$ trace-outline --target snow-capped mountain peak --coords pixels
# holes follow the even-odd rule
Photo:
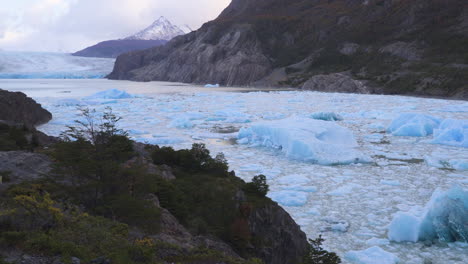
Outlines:
[[[158,20],[154,21],[150,26],[139,32],[125,39],[138,40],[169,40],[179,35],[185,34],[184,30],[180,29],[178,26],[174,25],[167,19],[162,15]]]

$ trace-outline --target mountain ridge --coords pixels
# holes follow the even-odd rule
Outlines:
[[[172,24],[166,17],[162,16],[156,20],[149,26],[133,35],[121,39],[104,41],[74,53],[71,55],[86,57],[92,57],[115,58],[124,53],[134,51],[142,50],[166,44],[168,41],[177,36],[185,34],[185,30],[191,29],[185,25],[183,26],[184,30]]]
[[[328,1],[322,0],[307,1],[263,0],[259,1],[233,0],[229,6],[214,20],[203,25],[201,29],[186,35],[177,37],[163,47],[125,54],[118,58],[113,71],[108,77],[112,79],[125,79],[137,81],[173,81],[193,83],[219,83],[223,85],[309,88],[304,84],[316,75],[322,74],[332,81],[337,73],[344,74],[355,80],[362,81],[368,93],[399,94],[467,98],[468,68],[468,4],[461,0],[432,0],[428,1],[378,0],[357,1],[343,0]]]

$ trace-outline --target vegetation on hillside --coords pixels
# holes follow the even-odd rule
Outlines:
[[[85,263],[109,260],[113,263],[251,263],[262,263],[249,248],[253,246],[261,247],[262,240],[253,236],[250,232],[248,224],[249,211],[271,202],[266,196],[269,188],[264,175],[255,176],[250,184],[236,177],[234,171],[230,171],[222,153],[213,158],[203,144],[194,144],[191,149],[177,151],[169,147],[147,146],[145,151],[151,154],[151,164],[170,166],[175,176],[172,180],[164,179],[159,175],[150,173],[144,166],[129,161],[140,156],[126,132],[117,128],[118,119],[109,108],[98,119],[95,112],[83,108],[83,118],[62,134],[62,141],[49,148],[48,153],[54,160],[54,172],[39,180],[10,186],[6,192],[0,192],[0,248],[16,248],[28,253],[47,256],[59,256],[66,263],[71,263],[73,256]],[[175,244],[169,244],[153,238],[161,229],[162,208],[166,209],[194,235],[204,235],[218,238],[232,246],[238,254],[247,260],[230,257],[220,252],[199,247],[188,251]],[[157,197],[161,207],[156,204],[153,197]]]

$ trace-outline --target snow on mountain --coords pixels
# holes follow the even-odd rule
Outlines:
[[[182,29],[177,26],[173,24],[162,15],[159,19],[154,22],[148,27],[141,31],[125,39],[132,40],[169,40],[177,36],[181,35],[186,34],[188,30],[193,31],[189,27],[185,25]]]
[[[186,34],[191,32],[194,31],[189,25],[185,24],[178,27]]]

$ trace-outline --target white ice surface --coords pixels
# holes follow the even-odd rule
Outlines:
[[[53,135],[57,135],[77,118],[76,105],[84,104],[82,98],[104,90],[117,89],[133,95],[142,95],[136,98],[99,100],[87,105],[100,111],[110,105],[115,113],[123,117],[122,127],[131,131],[131,136],[140,141],[168,145],[178,148],[189,148],[193,142],[204,142],[212,153],[224,152],[231,168],[240,177],[247,181],[257,174],[266,174],[271,191],[269,195],[281,202],[291,203],[296,206],[283,206],[300,225],[310,238],[315,238],[321,233],[325,239],[325,247],[338,253],[345,263],[351,263],[343,257],[347,251],[362,250],[375,245],[398,256],[400,263],[421,264],[428,258],[433,263],[465,264],[467,257],[467,247],[460,243],[436,244],[428,247],[421,243],[408,243],[384,242],[394,214],[400,211],[406,212],[425,205],[437,188],[449,189],[454,183],[468,189],[468,171],[433,167],[426,163],[426,157],[435,157],[442,160],[467,159],[467,148],[432,143],[432,137],[408,137],[394,136],[383,131],[399,114],[411,112],[434,116],[442,120],[449,119],[468,120],[468,103],[461,101],[375,95],[365,95],[286,91],[260,91],[250,92],[246,89],[197,87],[181,84],[151,82],[145,83],[99,80],[49,80],[45,81],[23,80],[0,80],[0,87],[9,90],[22,91],[35,98],[54,115],[53,120],[39,129]],[[351,131],[354,136],[357,149],[364,155],[372,157],[373,163],[332,166],[325,166],[288,158],[280,151],[237,143],[237,131],[243,127],[248,127],[268,121],[274,122],[296,116],[311,120],[309,114],[324,111],[337,113],[344,118],[338,125]],[[170,126],[173,120],[187,118],[195,125],[191,128],[185,129]],[[344,227],[345,223],[350,223],[345,232],[329,231],[333,225]],[[331,125],[336,122],[323,122]]]
[[[0,79],[89,79],[102,78],[112,71],[115,59],[75,57],[69,54],[61,53],[20,52],[0,51]]]
[[[385,251],[378,246],[374,246],[365,250],[359,251],[350,251],[346,253],[345,258],[353,263],[358,264],[395,264],[400,262],[397,256],[391,253]]]

